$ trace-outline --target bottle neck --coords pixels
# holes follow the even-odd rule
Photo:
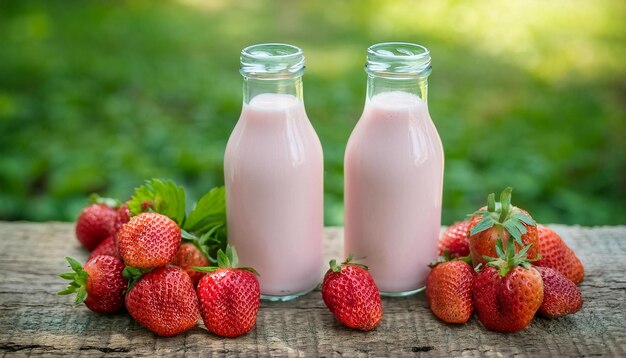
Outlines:
[[[368,74],[367,87],[367,99],[368,101],[374,96],[381,93],[388,92],[397,91],[409,93],[417,96],[425,102],[427,102],[428,82],[428,76],[423,76],[407,78],[400,78],[396,77],[394,78],[378,76],[370,73]]]
[[[257,95],[269,93],[274,94],[280,94],[291,95],[301,100],[303,99],[303,95],[302,74],[294,76],[281,78],[264,78],[244,77],[243,88],[243,98],[244,104],[249,104],[252,99]]]

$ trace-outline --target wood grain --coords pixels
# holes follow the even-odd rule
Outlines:
[[[325,307],[318,290],[296,300],[284,303],[262,302],[256,327],[248,335],[235,339],[219,338],[207,332],[202,325],[184,334],[171,338],[160,338],[140,326],[124,313],[107,316],[95,314],[82,306],[74,306],[70,298],[56,295],[65,283],[55,275],[66,270],[65,255],[84,260],[88,255],[74,238],[73,225],[66,223],[18,223],[0,222],[0,355],[9,356],[68,355],[79,356],[276,356],[318,357],[414,356],[444,357],[453,356],[626,356],[626,226],[590,228],[551,225],[578,254],[586,267],[586,276],[581,288],[585,302],[582,310],[574,315],[554,320],[536,318],[528,328],[519,333],[507,335],[486,331],[475,318],[465,325],[451,326],[441,323],[428,309],[423,293],[407,298],[384,298],[384,320],[375,331],[365,333],[352,331],[341,326]],[[342,249],[342,229],[328,227],[325,244],[326,258],[339,257]]]

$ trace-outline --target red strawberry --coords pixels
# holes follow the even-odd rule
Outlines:
[[[123,225],[117,235],[119,253],[126,265],[138,268],[151,268],[163,266],[170,262],[180,247],[181,241],[181,230],[174,221],[164,215],[156,213],[142,213],[131,218],[127,224]]]
[[[198,303],[193,284],[190,278],[182,269],[172,266],[158,268],[142,276],[132,287],[126,295],[126,307],[131,316],[138,322],[156,334],[162,336],[173,336],[186,331],[194,327],[198,321],[199,315]]]
[[[115,236],[109,236],[98,245],[92,252],[89,258],[101,255],[105,255],[117,257],[121,259],[121,258],[118,252],[117,245],[117,241]]]
[[[540,246],[541,257],[534,265],[552,268],[558,271],[567,278],[578,285],[584,278],[584,268],[580,260],[571,249],[565,243],[557,233],[547,227],[538,224],[539,248]]]
[[[508,240],[511,236],[515,239],[515,248],[517,252],[527,245],[531,245],[527,255],[530,260],[538,258],[539,250],[536,223],[526,211],[511,205],[511,198],[512,188],[508,187],[501,193],[501,202],[495,202],[495,197],[493,193],[488,196],[488,206],[476,212],[472,218],[469,225],[470,232],[468,240],[469,244],[470,252],[474,266],[486,262],[484,256],[493,257],[498,256],[495,249],[498,236],[502,239],[506,247]]]
[[[170,264],[180,267],[191,277],[195,287],[199,281],[205,274],[201,272],[192,269],[192,267],[204,267],[209,266],[209,260],[193,243],[185,243],[181,244],[180,248],[173,258]]]
[[[83,246],[89,250],[93,250],[106,238],[113,234],[113,224],[117,215],[116,211],[110,207],[104,204],[92,204],[83,209],[77,220],[75,230],[76,236]]]
[[[542,267],[536,266],[535,268],[541,275],[543,281],[544,291],[544,298],[538,312],[544,317],[553,318],[561,317],[576,312],[581,308],[583,303],[580,289],[571,281],[556,270],[546,267]]]
[[[218,267],[197,267],[197,269],[208,273],[198,282],[197,293],[200,306],[200,311],[204,324],[208,330],[214,334],[225,337],[237,337],[250,331],[255,325],[260,302],[260,287],[253,268],[237,268],[238,259],[234,248],[228,246],[225,253],[220,249],[217,254]]]
[[[509,240],[505,254],[502,248],[502,240],[497,239],[497,248],[499,259],[491,258],[484,269],[478,273],[474,280],[473,293],[475,309],[479,319],[487,329],[502,332],[516,332],[523,329],[530,324],[535,314],[541,305],[544,296],[542,279],[540,273],[529,265],[526,256],[529,245],[516,254],[513,241]]]
[[[117,209],[117,215],[114,221],[113,228],[114,232],[116,233],[120,230],[122,226],[130,220],[131,216],[131,214],[127,203],[126,203],[122,205]]]
[[[446,323],[464,323],[468,321],[473,313],[472,288],[473,287],[474,271],[469,264],[461,260],[454,260],[436,264],[429,274],[426,287],[426,295],[429,306],[434,314]]]
[[[450,257],[455,258],[468,256],[470,252],[468,239],[469,229],[469,220],[465,220],[463,221],[457,222],[447,228],[439,240],[439,255],[442,257],[447,249]]]
[[[58,275],[63,278],[71,281],[70,285],[64,290],[59,292],[60,295],[65,295],[73,293],[77,293],[75,302],[78,304],[84,302],[87,307],[91,310],[100,313],[113,313],[118,311],[123,307],[124,299],[124,292],[127,286],[127,282],[122,273],[124,269],[124,265],[119,258],[105,255],[101,255],[90,258],[83,267],[79,262],[69,257],[66,258],[74,272],[69,272]]]
[[[325,275],[322,285],[322,296],[326,305],[333,314],[341,323],[350,328],[366,331],[372,330],[381,322],[383,313],[381,300],[379,291],[366,266],[352,263],[349,256],[341,265],[337,265],[335,260],[330,260],[330,268]]]

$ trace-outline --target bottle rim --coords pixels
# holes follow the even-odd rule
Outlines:
[[[305,59],[304,54],[302,49],[294,45],[282,43],[264,43],[260,44],[256,44],[246,47],[241,51],[240,62],[240,73],[245,77],[268,78],[266,79],[291,77],[303,73]]]
[[[367,50],[366,64],[365,68],[367,73],[378,76],[389,77],[416,77],[427,76],[431,70],[431,61],[430,50],[424,46],[418,44],[406,42],[384,42],[371,45]]]

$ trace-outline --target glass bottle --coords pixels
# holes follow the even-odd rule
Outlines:
[[[431,58],[427,48],[415,44],[394,42],[372,45],[367,52],[367,97],[363,113],[349,139],[346,150],[344,166],[345,224],[345,255],[351,254],[368,267],[382,295],[401,296],[415,293],[424,288],[429,269],[427,265],[437,256],[437,241],[440,229],[444,162],[442,143],[428,110],[427,101],[427,79],[431,71]]]
[[[286,44],[258,44],[242,49],[240,71],[243,77],[243,108],[239,119],[228,141],[224,162],[229,243],[235,246],[242,266],[249,266],[258,270],[262,298],[270,300],[289,300],[308,292],[317,286],[322,276],[323,204],[323,153],[319,139],[306,114],[303,101],[302,78],[304,71],[304,55],[300,48]]]

